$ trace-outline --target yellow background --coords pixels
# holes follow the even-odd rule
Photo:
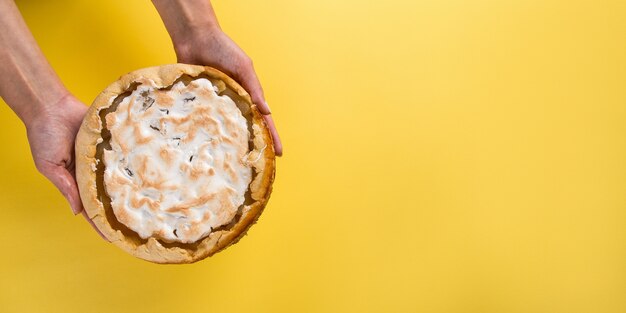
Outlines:
[[[526,0],[286,1],[213,1],[223,29],[253,58],[285,146],[285,157],[279,159],[274,193],[260,221],[239,244],[203,262],[184,266],[160,266],[137,260],[101,240],[80,217],[73,217],[67,204],[53,186],[34,170],[23,126],[5,105],[0,106],[0,221],[0,312],[626,312],[626,1]],[[32,1],[17,2],[41,47],[69,89],[87,104],[121,74],[144,67],[176,61],[167,33],[150,1]]]

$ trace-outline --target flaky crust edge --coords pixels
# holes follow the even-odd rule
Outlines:
[[[245,89],[224,73],[211,67],[185,64],[171,64],[137,70],[122,76],[99,94],[87,112],[76,138],[75,148],[76,162],[76,177],[83,206],[88,216],[107,239],[125,251],[137,257],[151,262],[175,264],[196,262],[214,254],[235,243],[244,236],[251,225],[255,223],[266,205],[271,193],[275,172],[275,154],[273,141],[265,121]],[[251,205],[245,206],[239,221],[229,229],[213,232],[199,243],[196,250],[191,251],[176,247],[165,247],[152,237],[144,244],[137,245],[131,240],[127,239],[121,231],[113,229],[107,220],[104,207],[98,196],[96,182],[96,146],[101,138],[102,125],[99,115],[100,110],[109,108],[110,100],[129,89],[132,83],[144,78],[153,80],[158,87],[170,86],[180,77],[185,74],[194,77],[204,74],[223,81],[226,85],[236,92],[249,104],[251,108],[255,150],[261,150],[265,146],[261,162],[262,168],[256,171],[261,178],[252,182],[249,187],[254,201]]]

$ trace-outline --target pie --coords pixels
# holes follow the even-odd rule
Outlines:
[[[238,241],[258,218],[268,201],[275,172],[275,156],[273,143],[267,125],[247,92],[227,75],[211,67],[181,64],[172,64],[138,70],[123,76],[104,90],[95,100],[86,115],[76,138],[76,176],[82,202],[88,216],[107,239],[127,252],[139,258],[158,263],[191,263],[205,258]]]

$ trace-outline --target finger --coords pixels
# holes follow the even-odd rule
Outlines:
[[[75,215],[81,213],[98,234],[101,237],[108,242],[110,241],[101,233],[92,220],[88,217],[87,213],[83,208],[76,183],[72,175],[65,167],[45,161],[41,161],[37,166],[44,176],[48,178],[60,191],[68,201]]]
[[[86,211],[83,210],[82,213],[83,216],[87,221],[93,228],[98,234],[101,238],[108,242],[110,242],[110,240],[104,236],[104,234],[99,230],[95,224],[92,219],[89,218]]]
[[[278,156],[282,156],[283,152],[283,149],[281,141],[271,115],[263,115],[263,119],[264,118],[269,129],[274,143],[275,154]]]
[[[264,93],[259,80],[256,74],[251,62],[247,62],[242,66],[241,66],[237,74],[238,78],[242,85],[250,94],[252,100],[262,114],[266,115],[271,113],[270,109],[264,97]]]
[[[72,212],[76,215],[80,213],[83,209],[78,190],[75,180],[72,175],[65,167],[45,161],[43,161],[37,166],[43,175],[51,181],[69,202]]]

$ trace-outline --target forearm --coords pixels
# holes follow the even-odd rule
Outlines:
[[[219,31],[220,27],[211,4],[209,0],[151,0],[159,13],[170,36],[177,52],[184,50],[189,41],[198,36],[198,32],[204,32]]]
[[[28,28],[15,4],[12,0],[0,0],[0,95],[18,116],[26,123],[48,105],[56,103],[68,93],[66,89],[45,58]]]

